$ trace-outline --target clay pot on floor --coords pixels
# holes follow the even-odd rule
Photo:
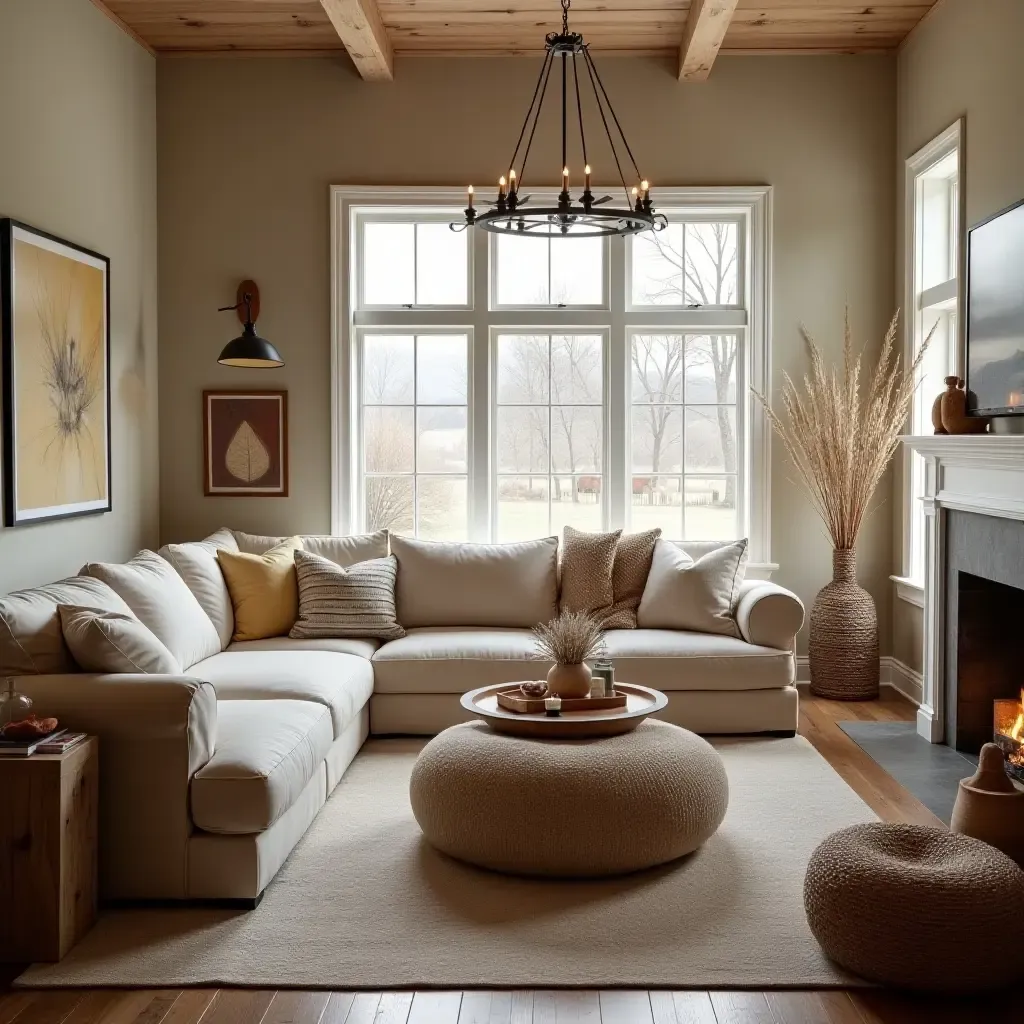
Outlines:
[[[1020,865],[1024,866],[1024,791],[1018,790],[1006,773],[1003,752],[996,743],[986,743],[981,750],[978,770],[974,776],[960,781],[949,830],[983,841],[1005,853]]]
[[[589,695],[592,675],[590,667],[586,663],[574,665],[564,664],[555,664],[547,673],[548,695],[563,698],[581,698]]]

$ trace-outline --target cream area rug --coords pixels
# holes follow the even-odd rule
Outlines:
[[[16,983],[23,986],[139,986],[228,985],[341,989],[515,987],[752,988],[857,985],[824,957],[805,924],[801,888],[808,858],[818,842],[835,829],[876,817],[806,740],[797,738],[717,741],[730,781],[730,808],[718,833],[701,850],[671,865],[616,879],[577,882],[525,880],[474,869],[435,852],[422,838],[408,803],[408,777],[421,742],[409,740],[369,741],[257,907],[250,912],[198,909],[130,909],[104,913],[91,933],[59,964],[32,966]],[[495,813],[500,814],[501,794],[495,792]]]

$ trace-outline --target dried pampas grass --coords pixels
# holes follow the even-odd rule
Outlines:
[[[603,655],[605,647],[602,629],[597,620],[585,612],[563,611],[559,617],[533,628],[535,648],[538,657],[562,665],[579,665],[588,659]]]
[[[899,436],[908,417],[917,383],[917,372],[935,328],[928,335],[908,372],[904,372],[895,345],[899,312],[893,317],[866,390],[862,386],[867,374],[862,365],[863,353],[854,353],[847,308],[844,323],[843,369],[827,369],[820,349],[805,328],[801,329],[812,365],[800,389],[786,373],[781,396],[783,415],[774,412],[764,394],[754,391],[791,458],[815,508],[824,523],[836,549],[849,550],[854,548],[872,497],[899,442]]]

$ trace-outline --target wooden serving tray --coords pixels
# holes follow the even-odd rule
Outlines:
[[[498,706],[512,712],[523,714],[542,714],[546,712],[544,698],[529,697],[523,694],[521,686],[517,685],[497,691],[496,697]],[[561,713],[602,711],[627,708],[627,698],[625,694],[616,692],[614,696],[607,697],[562,698]]]

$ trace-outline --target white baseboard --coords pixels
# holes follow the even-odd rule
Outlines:
[[[922,686],[922,675],[912,669],[900,660],[891,656],[881,656],[880,661],[880,684],[894,689],[916,706],[921,705],[923,691]],[[797,683],[807,683],[810,679],[808,656],[797,656]]]

